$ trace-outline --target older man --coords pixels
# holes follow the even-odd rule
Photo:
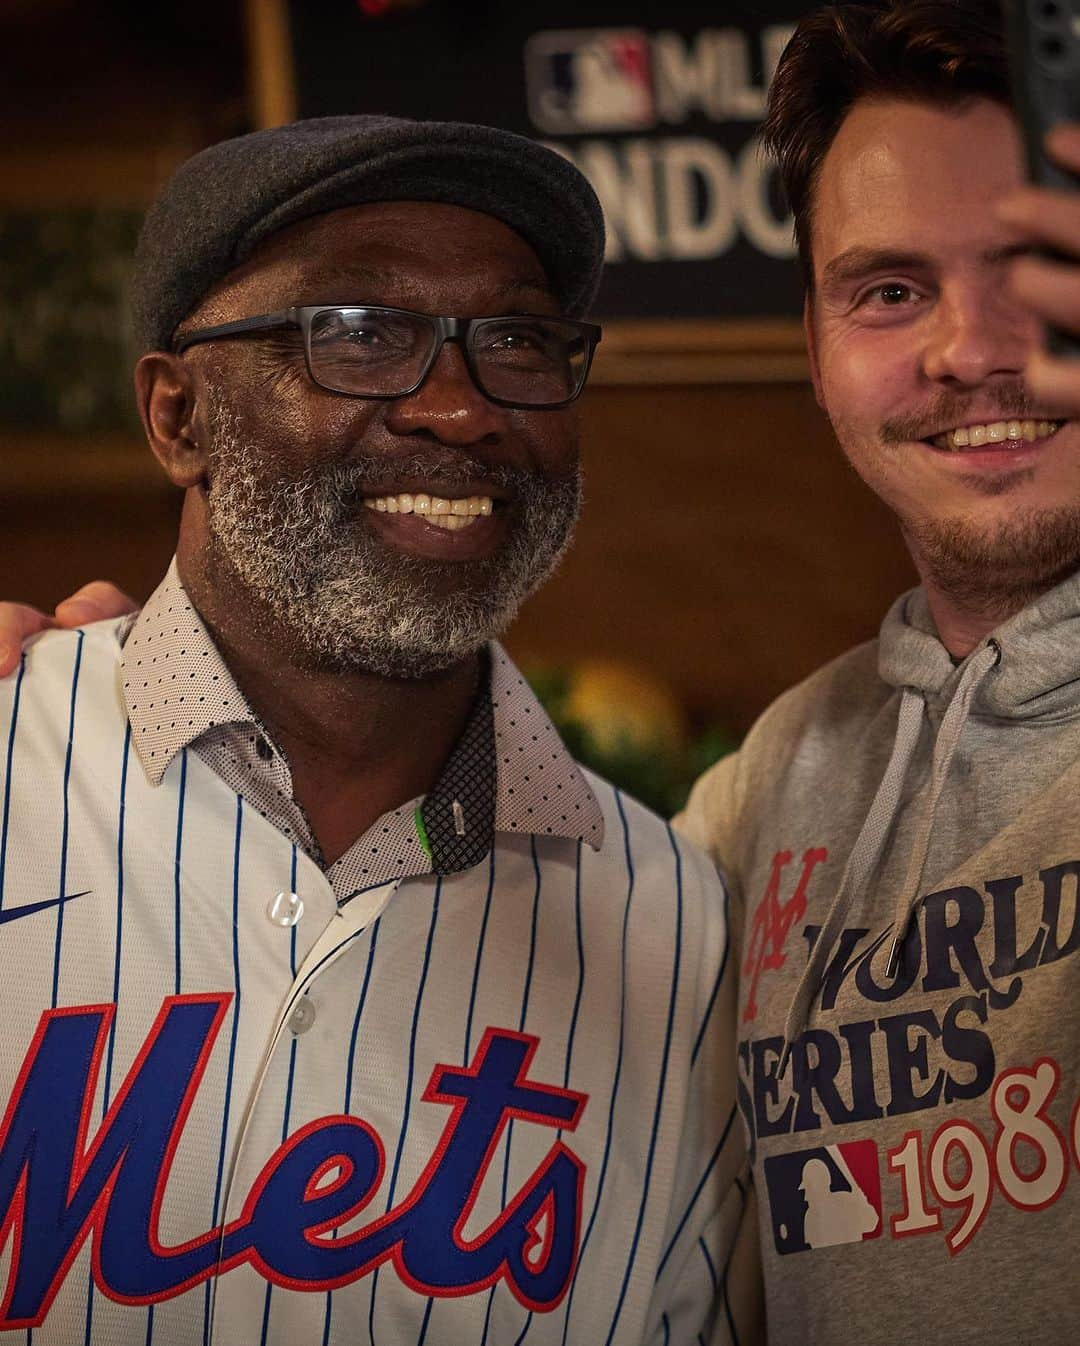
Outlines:
[[[302,123],[215,146],[184,166],[148,215],[136,261],[137,395],[149,445],[185,500],[175,563],[138,618],[43,635],[0,689],[0,914],[7,1015],[1,1057],[0,1209],[6,1254],[0,1328],[32,1328],[35,1343],[357,1342],[624,1343],[746,1340],[754,1314],[754,1276],[731,1266],[744,1192],[725,1023],[733,1012],[722,895],[706,860],[640,807],[579,769],[494,637],[555,564],[570,536],[581,494],[574,411],[599,331],[582,320],[599,278],[603,225],[588,184],[558,156],[501,131],[360,117]]]
[[[807,280],[807,331],[819,397],[852,464],[897,513],[924,582],[889,612],[879,641],[847,655],[773,706],[739,752],[702,781],[682,822],[726,866],[742,940],[738,1095],[754,1151],[771,1339],[785,1346],[802,1342],[1073,1340],[1080,1316],[1069,1256],[1076,1224],[1078,1047],[1071,1007],[1077,995],[1076,700],[1080,663],[1072,638],[1079,609],[1080,365],[1042,355],[1034,313],[1080,331],[1080,289],[1075,265],[1025,255],[1038,242],[1080,259],[1079,198],[1025,190],[996,8],[989,3],[880,2],[825,7],[801,23],[773,89],[769,131],[794,205]],[[1080,131],[1058,128],[1050,151],[1080,173]],[[86,598],[114,603],[116,595],[93,589]]]

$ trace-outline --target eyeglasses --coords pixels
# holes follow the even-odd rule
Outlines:
[[[599,325],[557,317],[514,315],[480,318],[438,317],[384,306],[300,306],[186,333],[173,343],[177,355],[195,344],[294,326],[303,332],[306,363],[313,382],[327,390],[362,397],[388,399],[409,395],[422,385],[446,340],[459,341],[470,375],[479,389],[495,404],[510,407],[550,409],[568,405],[582,392],[601,332]]]

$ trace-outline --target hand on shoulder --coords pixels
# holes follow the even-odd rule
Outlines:
[[[0,602],[0,677],[9,676],[18,665],[21,648],[25,641],[45,630],[52,628],[72,628],[100,620],[121,616],[136,610],[138,605],[132,598],[110,582],[100,580],[90,582],[59,603],[51,616],[29,605],[12,602]]]

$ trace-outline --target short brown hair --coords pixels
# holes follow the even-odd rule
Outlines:
[[[859,99],[873,97],[961,105],[978,96],[1009,104],[1010,87],[999,0],[872,0],[868,3],[832,3],[802,19],[781,58],[770,91],[763,136],[765,147],[776,158],[787,199],[795,218],[795,235],[808,289],[812,287],[810,237],[815,189],[823,160],[848,113]]]

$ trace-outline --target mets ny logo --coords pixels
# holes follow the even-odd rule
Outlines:
[[[968,1247],[997,1199],[1021,1211],[1039,1212],[1057,1201],[1080,1162],[1080,1100],[1067,1096],[1058,1062],[1047,1053],[1027,1065],[999,1066],[993,1036],[1001,1014],[1021,1000],[1025,975],[1056,964],[1080,950],[1080,860],[1042,868],[1033,881],[1013,875],[933,892],[923,897],[904,937],[900,962],[890,977],[886,965],[893,930],[850,927],[840,933],[823,972],[814,1007],[834,1012],[842,989],[870,1012],[841,1024],[813,1022],[793,1043],[785,1071],[779,1069],[785,1043],[781,1033],[745,1036],[739,1042],[736,1090],[755,1162],[760,1140],[843,1126],[867,1124],[987,1097],[990,1116],[980,1127],[956,1113],[934,1127],[910,1130],[886,1152],[867,1137],[766,1156],[761,1163],[776,1252],[788,1254],[879,1238],[939,1234],[952,1255]],[[774,857],[765,893],[748,926],[742,969],[742,1026],[747,1035],[762,1016],[765,994],[770,1025],[778,1027],[787,1008],[784,996],[765,991],[771,976],[802,948],[809,954],[820,934],[820,926],[806,922],[810,881],[829,853],[819,846],[804,851],[785,896],[781,886],[794,854],[781,850]],[[941,991],[956,992],[950,1004],[891,1012],[901,997]],[[883,1178],[895,1183],[896,1200],[883,1207]]]
[[[386,1171],[384,1145],[372,1126],[351,1114],[319,1118],[294,1133],[270,1156],[250,1189],[239,1217],[175,1247],[161,1244],[158,1220],[176,1148],[232,996],[211,994],[168,997],[97,1132],[90,1135],[90,1117],[116,1006],[64,1008],[43,1013],[0,1126],[0,1250],[11,1249],[6,1288],[0,1308],[0,1330],[41,1325],[80,1247],[92,1237],[94,1278],[102,1292],[120,1303],[146,1304],[165,1299],[246,1262],[272,1283],[296,1290],[325,1291],[347,1284],[389,1261],[402,1281],[424,1296],[475,1294],[503,1280],[521,1304],[538,1313],[556,1308],[570,1284],[578,1252],[584,1165],[559,1137],[577,1127],[587,1096],[527,1077],[539,1040],[523,1033],[488,1028],[468,1067],[436,1066],[422,1099],[449,1111],[442,1133],[425,1169],[403,1201],[348,1234],[335,1234],[369,1205]],[[463,1233],[501,1136],[511,1120],[556,1129],[557,1136],[542,1161],[494,1222],[468,1240]]]

